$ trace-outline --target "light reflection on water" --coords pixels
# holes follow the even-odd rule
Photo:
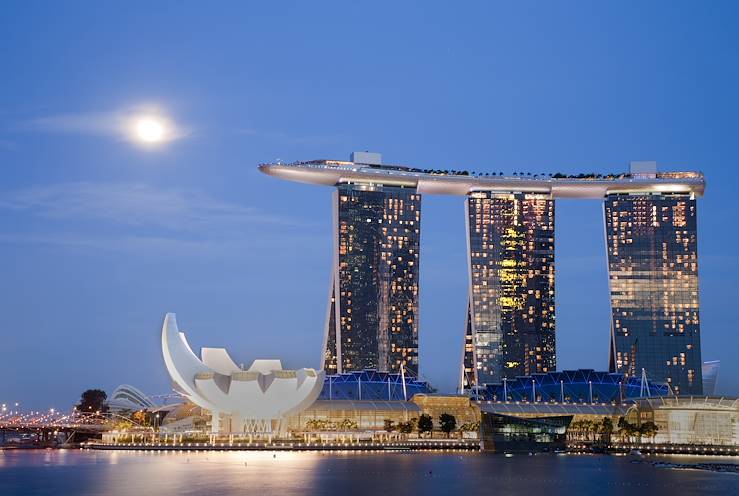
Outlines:
[[[352,496],[367,494],[524,494],[528,492],[552,496],[579,494],[648,494],[652,496],[693,494],[737,494],[739,490],[739,475],[692,470],[657,469],[648,462],[634,465],[628,457],[580,455],[557,456],[553,455],[507,457],[477,453],[464,453],[246,452],[120,452],[65,450],[8,450],[0,453],[0,494],[4,496],[33,494],[42,495],[74,494],[79,495],[220,495],[257,494],[261,496],[300,494],[342,494]],[[671,459],[679,463],[706,462],[739,463],[739,459],[717,457],[694,459],[681,457]]]

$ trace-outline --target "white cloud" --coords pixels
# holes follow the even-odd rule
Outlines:
[[[166,130],[166,141],[174,141],[182,139],[192,134],[192,130],[173,120],[164,109],[154,105],[142,105],[129,107],[117,110],[102,112],[73,113],[53,115],[36,118],[26,122],[22,127],[27,130],[58,133],[80,134],[94,136],[105,136],[130,141],[136,141],[136,124],[139,119],[144,117],[157,119],[162,122]]]
[[[100,221],[114,224],[155,228],[170,231],[208,231],[233,229],[250,224],[269,224],[294,225],[292,220],[263,212],[257,208],[219,201],[199,191],[173,188],[161,189],[142,184],[73,182],[44,186],[39,186],[0,195],[0,208],[28,212],[47,219],[87,221]]]
[[[266,213],[256,208],[217,200],[199,191],[176,188],[157,188],[148,185],[136,184],[74,182],[35,187],[0,194],[0,215],[35,220],[21,223],[19,229],[0,231],[0,243],[48,245],[71,249],[118,251],[154,254],[172,254],[192,256],[227,256],[252,250],[283,251],[289,252],[299,246],[309,250],[321,245],[322,237],[315,232],[315,225],[292,218]]]

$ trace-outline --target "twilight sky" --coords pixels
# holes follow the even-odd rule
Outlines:
[[[174,311],[193,346],[227,346],[238,363],[277,356],[289,367],[318,366],[329,282],[331,249],[330,189],[281,181],[260,174],[255,166],[262,161],[347,157],[352,150],[382,151],[385,161],[422,167],[504,172],[615,172],[627,170],[629,160],[657,160],[661,170],[702,170],[707,176],[707,195],[698,204],[703,359],[720,359],[719,393],[739,395],[739,338],[735,328],[739,274],[737,176],[739,125],[739,6],[734,2],[517,2],[516,6],[493,3],[359,2],[41,2],[11,1],[0,4],[0,335],[0,402],[20,401],[26,408],[71,407],[83,389],[131,384],[153,395],[170,391],[158,341],[165,312]],[[558,201],[556,214],[557,338],[558,367],[606,369],[610,320],[601,201]],[[422,213],[420,362],[422,374],[443,391],[454,389],[461,352],[467,280],[462,197],[424,197]],[[133,143],[119,130],[121,119],[152,109],[167,117],[178,132],[165,146],[145,148]]]

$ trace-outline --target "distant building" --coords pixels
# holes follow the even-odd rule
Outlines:
[[[703,394],[709,396],[715,395],[720,365],[720,360],[704,362],[702,366],[703,388]]]
[[[651,380],[669,383],[676,394],[703,394],[700,340],[696,202],[694,193],[624,193],[609,193],[605,200],[605,217],[612,318],[610,370],[638,377],[644,369]],[[650,172],[640,163],[633,175],[649,179]]]
[[[106,402],[109,408],[112,412],[129,411],[137,411],[146,409],[150,410],[156,408],[155,403],[145,394],[138,389],[132,386],[123,384],[119,386],[112,392],[110,397]]]

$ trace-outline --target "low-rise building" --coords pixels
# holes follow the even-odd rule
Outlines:
[[[627,414],[628,419],[638,423],[653,422],[657,428],[653,441],[659,444],[682,444],[716,446],[739,446],[739,399],[729,399],[721,397],[671,397],[649,398],[638,400]]]

